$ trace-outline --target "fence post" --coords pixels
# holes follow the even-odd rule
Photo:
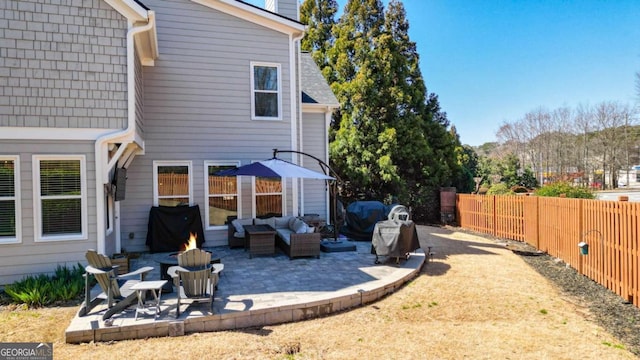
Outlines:
[[[496,200],[496,195],[493,195],[493,199],[492,200],[493,204],[492,209],[493,214],[492,215],[493,220],[492,223],[492,234],[493,236],[497,236],[497,219]]]
[[[535,228],[535,240],[534,238],[535,244],[535,248],[537,249],[541,248],[539,247],[540,227],[539,206],[539,198],[537,195],[535,198],[535,220],[534,224]]]
[[[584,216],[583,207],[584,201],[582,198],[578,203],[578,211],[579,215],[578,228],[578,243],[582,243],[582,235],[585,231],[584,230]],[[583,259],[585,257],[581,255],[579,246],[574,247],[578,252],[578,260],[579,258],[578,273],[584,276],[583,265]]]

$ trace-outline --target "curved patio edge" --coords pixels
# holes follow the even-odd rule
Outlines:
[[[181,336],[193,333],[223,331],[280,324],[312,319],[355,308],[374,302],[396,291],[406,283],[416,277],[427,259],[421,248],[410,254],[409,258],[393,265],[395,270],[378,279],[334,291],[290,301],[280,301],[244,311],[232,311],[215,314],[173,319],[169,318],[165,319],[141,319],[137,321],[125,321],[107,327],[98,315],[80,317],[76,316],[65,333],[65,342],[70,343],[97,342],[138,339],[142,339],[150,337]]]

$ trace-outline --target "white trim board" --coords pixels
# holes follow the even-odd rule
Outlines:
[[[93,128],[60,128],[38,127],[0,127],[0,140],[96,140],[101,136],[110,133],[117,133],[123,129]]]

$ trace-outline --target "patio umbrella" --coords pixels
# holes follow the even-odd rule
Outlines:
[[[252,176],[278,178],[299,178],[308,179],[331,180],[336,180],[334,177],[299,166],[285,160],[279,159],[275,155],[278,150],[274,149],[274,158],[253,163],[231,169],[223,170],[213,174],[219,176]],[[335,210],[334,212],[334,240],[337,241],[338,231],[335,220]],[[336,195],[334,188],[334,204]]]
[[[217,172],[213,175],[220,176],[252,176],[276,178],[301,178],[308,179],[331,180],[335,180],[335,178],[297,165],[287,161],[274,157],[274,158],[253,163],[238,167]]]

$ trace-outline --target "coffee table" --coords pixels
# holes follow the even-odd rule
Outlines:
[[[244,225],[246,243],[244,248],[248,248],[251,259],[253,255],[260,255],[275,254],[275,238],[276,232],[270,225]]]

